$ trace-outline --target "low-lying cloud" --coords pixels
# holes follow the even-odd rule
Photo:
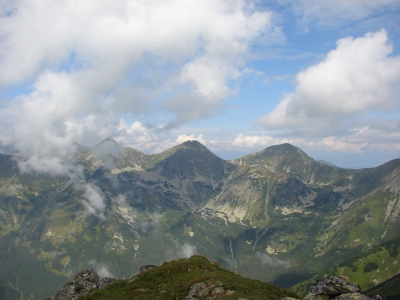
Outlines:
[[[260,259],[262,264],[264,265],[275,266],[285,266],[285,267],[290,265],[290,262],[285,260],[281,260],[275,257],[270,257],[272,256],[263,253],[257,252],[254,254]]]
[[[178,256],[179,254],[179,258],[189,258],[194,255],[196,254],[196,247],[186,242],[180,247],[179,251]]]

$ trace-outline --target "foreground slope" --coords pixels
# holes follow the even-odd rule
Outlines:
[[[110,286],[104,290],[99,290],[88,296],[81,298],[90,300],[101,299],[146,299],[183,299],[190,294],[197,297],[206,296],[214,296],[214,298],[233,299],[243,298],[250,299],[280,299],[284,297],[296,297],[297,295],[293,292],[284,290],[276,286],[270,285],[260,281],[244,278],[209,262],[205,257],[199,256],[194,256],[188,259],[182,259],[175,261],[167,262],[156,268],[137,275],[129,280],[120,280]]]

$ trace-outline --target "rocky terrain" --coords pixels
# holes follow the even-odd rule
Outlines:
[[[289,144],[277,145],[233,161],[221,160],[197,141],[189,141],[159,154],[149,155],[135,149],[121,147],[110,137],[92,148],[79,145],[67,166],[68,173],[59,174],[30,171],[21,172],[19,165],[24,158],[0,154],[0,287],[0,294],[5,299],[36,299],[53,293],[85,265],[92,269],[101,268],[112,277],[132,277],[132,271],[146,264],[161,264],[166,261],[198,254],[221,262],[221,266],[239,274],[288,288],[293,286],[301,294],[305,294],[315,277],[327,274],[344,275],[357,281],[365,291],[400,273],[399,264],[400,201],[400,158],[375,168],[356,170],[343,169],[319,163],[298,148]]]
[[[293,292],[283,290],[277,287],[258,281],[247,279],[220,268],[217,261],[210,263],[206,258],[199,256],[194,256],[188,259],[183,259],[166,263],[159,267],[152,265],[142,266],[137,275],[127,280],[117,280],[110,278],[101,279],[93,269],[85,269],[77,274],[72,281],[68,283],[52,297],[46,300],[106,299],[183,299],[187,300],[206,299],[235,299],[239,300],[266,299],[298,300]],[[382,296],[375,294],[371,298],[361,293],[361,287],[344,276],[330,276],[323,280],[317,280],[310,288],[304,300],[327,300],[331,299],[342,300],[383,300]]]

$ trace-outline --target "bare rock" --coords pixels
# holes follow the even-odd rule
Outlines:
[[[143,265],[145,266],[141,266],[139,270],[139,274],[143,273],[150,270],[157,268],[157,266],[155,265]]]
[[[49,298],[49,300],[74,300],[81,296],[89,295],[96,289],[104,289],[110,284],[117,280],[113,278],[104,278],[100,279],[97,273],[93,269],[85,268],[80,272],[75,275],[72,281],[65,284],[63,288],[57,292],[54,296]]]
[[[362,294],[357,292],[352,292],[354,293],[349,293],[341,295],[333,299],[336,300],[370,300],[372,299]]]
[[[323,280],[318,280],[315,284],[310,287],[309,294],[302,300],[368,300],[385,300],[377,294],[371,298],[365,295],[361,294],[361,289],[359,285],[350,281],[348,277],[342,276],[337,277],[333,276],[330,276]]]

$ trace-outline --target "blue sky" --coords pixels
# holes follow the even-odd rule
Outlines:
[[[122,145],[136,148],[148,153],[157,153],[190,139],[197,139],[223,159],[232,159],[261,150],[269,146],[288,142],[299,147],[315,159],[323,159],[342,167],[373,167],[400,156],[400,0],[362,0],[342,1],[293,0],[263,1],[225,0],[101,1],[3,0],[0,5],[0,140],[1,146],[11,145],[27,158],[33,168],[42,169],[68,158],[76,142],[90,146],[110,135]]]

